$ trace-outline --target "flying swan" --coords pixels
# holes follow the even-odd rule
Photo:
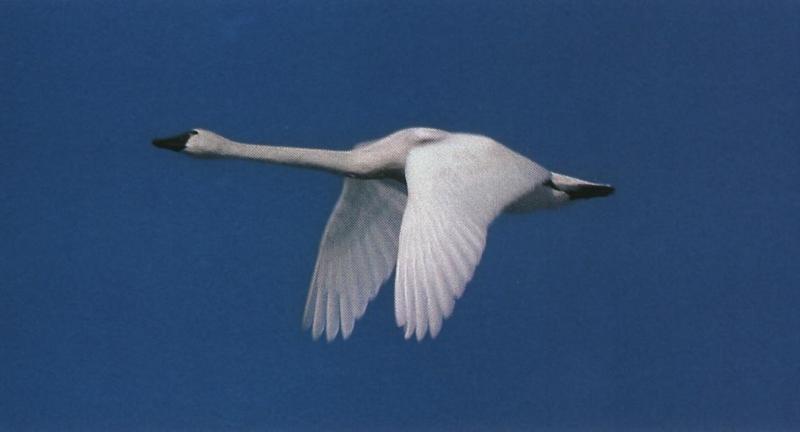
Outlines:
[[[359,144],[349,151],[340,151],[247,144],[236,142],[206,130],[196,129],[174,137],[153,140],[154,146],[193,155],[241,158],[322,170],[345,176],[342,192],[324,230],[303,316],[303,325],[317,340],[324,332],[328,341],[335,339],[339,331],[346,340],[381,286],[395,270],[395,318],[398,326],[404,327],[406,340],[413,335],[421,341],[428,332],[435,338],[470,280],[484,250],[488,226],[501,212],[527,212],[542,208],[553,208],[576,199],[606,196],[615,191],[611,185],[593,183],[552,172],[488,137],[429,128],[408,128],[376,140]]]

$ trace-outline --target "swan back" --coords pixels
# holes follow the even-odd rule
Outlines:
[[[376,179],[381,178],[391,178],[405,182],[404,173],[407,159],[410,152],[415,148],[444,140],[452,135],[448,132],[433,128],[415,127],[400,130],[385,137],[379,139],[358,144],[353,148],[355,171],[360,173],[359,177]]]

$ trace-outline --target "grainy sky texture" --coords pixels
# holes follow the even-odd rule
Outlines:
[[[4,1],[0,21],[0,427],[4,430],[448,430],[609,429],[692,430],[800,429],[800,231],[800,3],[793,1],[424,2],[120,2]],[[200,126],[242,141],[339,149],[413,125],[487,134],[553,170],[618,186],[614,197],[583,202],[559,211],[503,217],[492,226],[482,264],[436,341],[405,341],[394,323],[391,284],[385,286],[347,342],[313,342],[299,325],[319,239],[341,183],[329,174],[241,161],[197,160],[152,148],[150,138]]]

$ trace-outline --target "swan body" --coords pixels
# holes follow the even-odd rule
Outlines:
[[[431,128],[408,128],[376,140],[360,144],[348,151],[323,150],[238,143],[206,130],[196,129],[175,137],[153,140],[155,146],[202,157],[233,157],[323,170],[345,176],[342,192],[324,230],[303,316],[303,324],[317,340],[324,332],[329,342],[340,333],[345,340],[384,282],[395,272],[395,317],[397,324],[405,329],[405,338],[436,337],[471,278],[484,250],[488,226],[502,212],[528,212],[539,209],[557,207],[576,199],[610,195],[614,189],[609,185],[594,183],[552,172],[486,136],[463,133],[453,133]]]

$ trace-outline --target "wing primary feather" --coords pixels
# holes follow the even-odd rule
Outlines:
[[[440,269],[435,252],[438,248],[438,232],[431,223],[428,228],[426,255],[427,268],[429,292],[429,302],[433,301],[429,308],[429,314],[431,318],[430,328],[432,337],[436,337],[441,329],[443,319],[449,316],[452,305],[448,290]],[[434,215],[429,215],[430,219]]]
[[[460,298],[460,286],[465,283],[466,275],[463,273],[461,261],[459,258],[455,242],[451,235],[444,239],[442,245],[443,257],[448,265],[446,266],[447,272],[446,274],[451,282],[448,287],[455,298]],[[446,233],[444,227],[439,220],[434,220],[434,223],[438,223],[439,232]]]
[[[415,300],[413,292],[413,288],[410,283],[411,278],[410,271],[411,271],[409,262],[410,258],[408,256],[403,260],[407,262],[404,268],[404,279],[403,284],[406,303],[406,311],[405,338],[409,339],[414,332],[416,324],[415,321]]]
[[[339,327],[339,304],[338,293],[334,291],[330,291],[327,301],[326,328],[326,338],[328,342],[334,340],[338,333]],[[336,281],[337,279],[337,286],[341,282],[337,271]]]
[[[430,226],[427,226],[422,247],[422,254],[424,269],[424,283],[426,291],[428,323],[428,327],[432,338],[437,336],[441,328],[442,318],[438,303],[439,301],[437,292],[440,288],[436,282],[436,264],[431,252],[431,243],[433,240]]]
[[[325,290],[319,290],[317,297],[314,315],[314,321],[312,331],[312,337],[316,340],[320,337],[325,327],[325,310],[327,307],[326,303],[327,291]]]
[[[442,225],[437,218],[432,221],[435,226],[435,230],[437,234],[436,238],[438,247],[438,258],[441,264],[439,272],[443,277],[445,281],[445,288],[451,295],[451,303],[457,292],[456,286],[461,282],[456,272],[456,266],[452,257],[451,258],[450,245],[447,243],[449,239],[442,239],[444,232]]]
[[[400,250],[398,254],[398,259],[395,272],[396,274],[396,281],[394,289],[395,295],[395,316],[397,327],[404,327],[406,324],[406,311],[407,307],[406,302],[406,297],[404,287],[404,274],[406,264],[405,259],[401,258],[404,256],[404,251]]]
[[[356,254],[353,259],[352,270],[354,274],[353,278],[355,286],[351,290],[352,295],[356,296],[356,300],[352,301],[353,313],[355,320],[361,319],[366,309],[367,304],[372,299],[370,291],[371,281],[367,279],[366,275],[358,270],[367,267],[368,268],[375,265],[368,260],[369,255]]]
[[[361,304],[366,304],[369,300],[369,288],[370,282],[365,272],[376,270],[368,261],[369,253],[365,253],[367,245],[366,245],[363,237],[357,241],[357,246],[349,252],[349,261],[347,267],[351,275],[350,286],[348,286],[348,290],[356,299],[354,303],[358,305],[357,309],[353,313],[356,319],[362,317]]]
[[[312,326],[314,317],[314,308],[316,304],[316,299],[318,294],[318,290],[316,280],[317,271],[315,270],[311,285],[309,289],[308,295],[304,311],[302,325],[304,330],[308,330]]]
[[[354,322],[351,294],[358,295],[349,287],[354,284],[353,279],[354,275],[352,263],[353,256],[352,251],[346,255],[351,265],[345,268],[350,270],[346,272],[345,284],[340,287],[340,297],[339,301],[340,311],[340,326],[343,339],[347,339],[353,330]]]
[[[416,337],[418,341],[422,340],[427,332],[428,324],[428,310],[427,289],[424,280],[424,272],[425,268],[421,251],[424,240],[422,237],[422,230],[416,229],[417,237],[414,243],[416,247],[414,253],[414,283],[415,301],[417,322],[416,323]]]
[[[454,304],[454,300],[450,293],[451,292],[450,283],[447,278],[447,268],[446,259],[441,252],[442,250],[441,242],[439,238],[439,229],[434,221],[431,231],[431,242],[430,246],[431,256],[435,263],[435,269],[436,293],[440,309],[444,318],[450,317]]]
[[[420,266],[421,262],[419,254],[419,230],[416,230],[417,236],[413,243],[415,247],[412,253],[411,262],[411,288],[414,294],[414,328],[417,340],[421,340],[427,329],[428,319],[425,315],[425,309],[427,306],[425,300],[425,289],[420,280],[422,276],[422,269]]]
[[[358,268],[363,268],[365,271],[359,276],[362,284],[359,291],[363,292],[364,299],[368,300],[372,298],[372,292],[376,287],[380,287],[381,279],[380,270],[385,266],[375,261],[373,252],[364,254],[358,254]],[[375,227],[370,227],[360,241],[359,251],[369,251],[375,244],[368,244],[367,239],[374,241]]]

